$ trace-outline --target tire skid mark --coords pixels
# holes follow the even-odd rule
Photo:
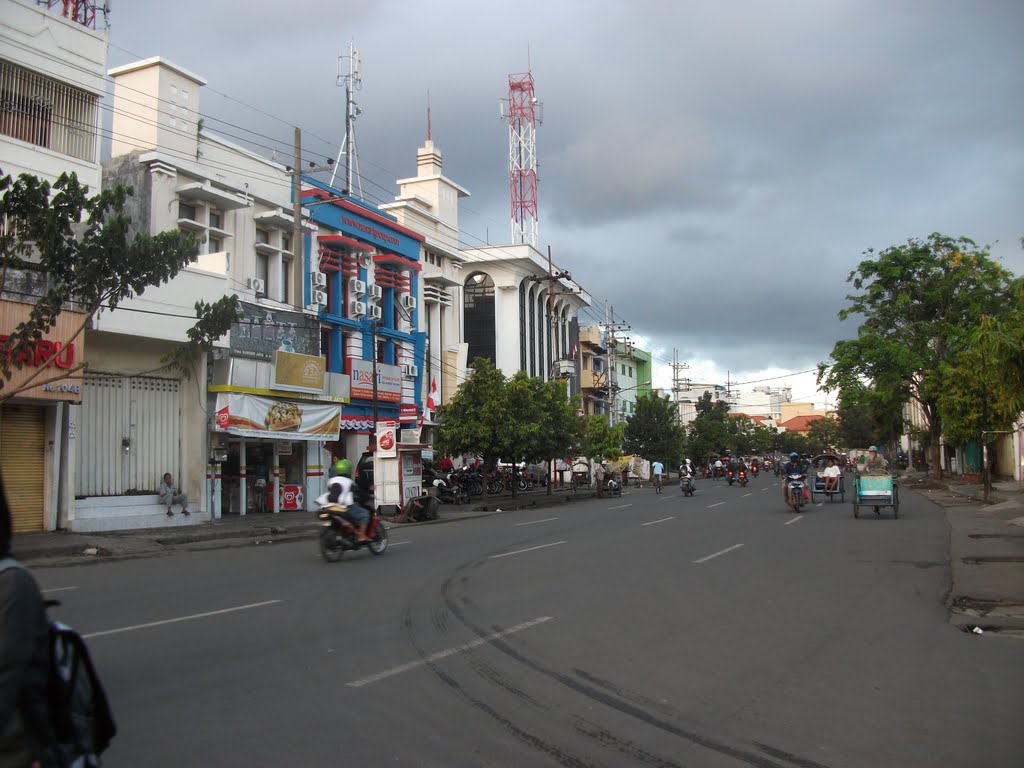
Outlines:
[[[546,667],[520,652],[502,640],[494,640],[489,645],[536,672],[553,680],[583,696],[653,727],[715,752],[725,755],[759,768],[789,768],[759,754],[735,747],[654,716],[640,707],[620,699],[596,687],[582,683],[565,674]],[[468,619],[457,603],[455,597],[449,593],[451,581],[449,576],[442,588],[442,597],[446,606],[455,618],[479,637],[486,637],[488,633]],[[829,768],[823,765],[812,764],[807,768]],[[464,567],[456,568],[456,572],[462,571]],[[496,719],[502,717],[495,712]]]
[[[470,664],[475,672],[503,689],[512,695],[540,711],[549,712],[551,707],[546,704],[535,699],[491,666],[481,661]]]
[[[686,768],[686,766],[663,758],[649,751],[629,740],[620,739],[604,727],[584,721],[580,721],[575,724],[575,728],[578,733],[607,747],[612,748],[631,759],[629,764],[633,765],[641,763],[659,768]]]
[[[770,755],[785,760],[803,768],[826,768],[814,761],[797,756],[783,750],[758,742],[754,742],[755,746]]]
[[[571,671],[578,677],[594,685],[601,687],[622,698],[630,700],[638,704],[650,707],[657,710],[666,715],[682,718],[682,715],[672,708],[664,703],[623,688],[616,684],[598,677],[584,670],[574,667]]]

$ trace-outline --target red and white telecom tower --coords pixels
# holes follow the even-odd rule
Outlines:
[[[525,243],[536,246],[538,239],[538,222],[536,128],[542,121],[542,107],[535,96],[532,73],[509,75],[508,107],[509,141],[509,173],[511,208],[512,238],[514,243]]]

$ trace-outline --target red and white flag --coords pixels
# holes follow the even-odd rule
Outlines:
[[[436,408],[435,395],[437,392],[437,387],[436,380],[433,376],[431,379],[431,384],[426,403],[426,410],[432,413]]]
[[[578,344],[574,341],[573,347],[572,350],[572,358],[574,361],[577,357],[578,351]]]

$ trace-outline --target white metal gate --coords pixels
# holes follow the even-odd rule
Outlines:
[[[165,471],[180,475],[180,401],[178,380],[149,377],[128,377],[100,374],[86,374],[83,391],[80,428],[78,436],[76,496],[120,495],[129,492],[156,492]]]

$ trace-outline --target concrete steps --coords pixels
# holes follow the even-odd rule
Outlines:
[[[179,504],[173,507],[174,515],[167,516],[165,507],[157,494],[147,495],[92,497],[75,500],[75,517],[68,522],[71,532],[98,532],[162,528],[180,528],[210,521],[210,513],[197,511],[193,503],[189,504],[190,516],[182,515]]]

